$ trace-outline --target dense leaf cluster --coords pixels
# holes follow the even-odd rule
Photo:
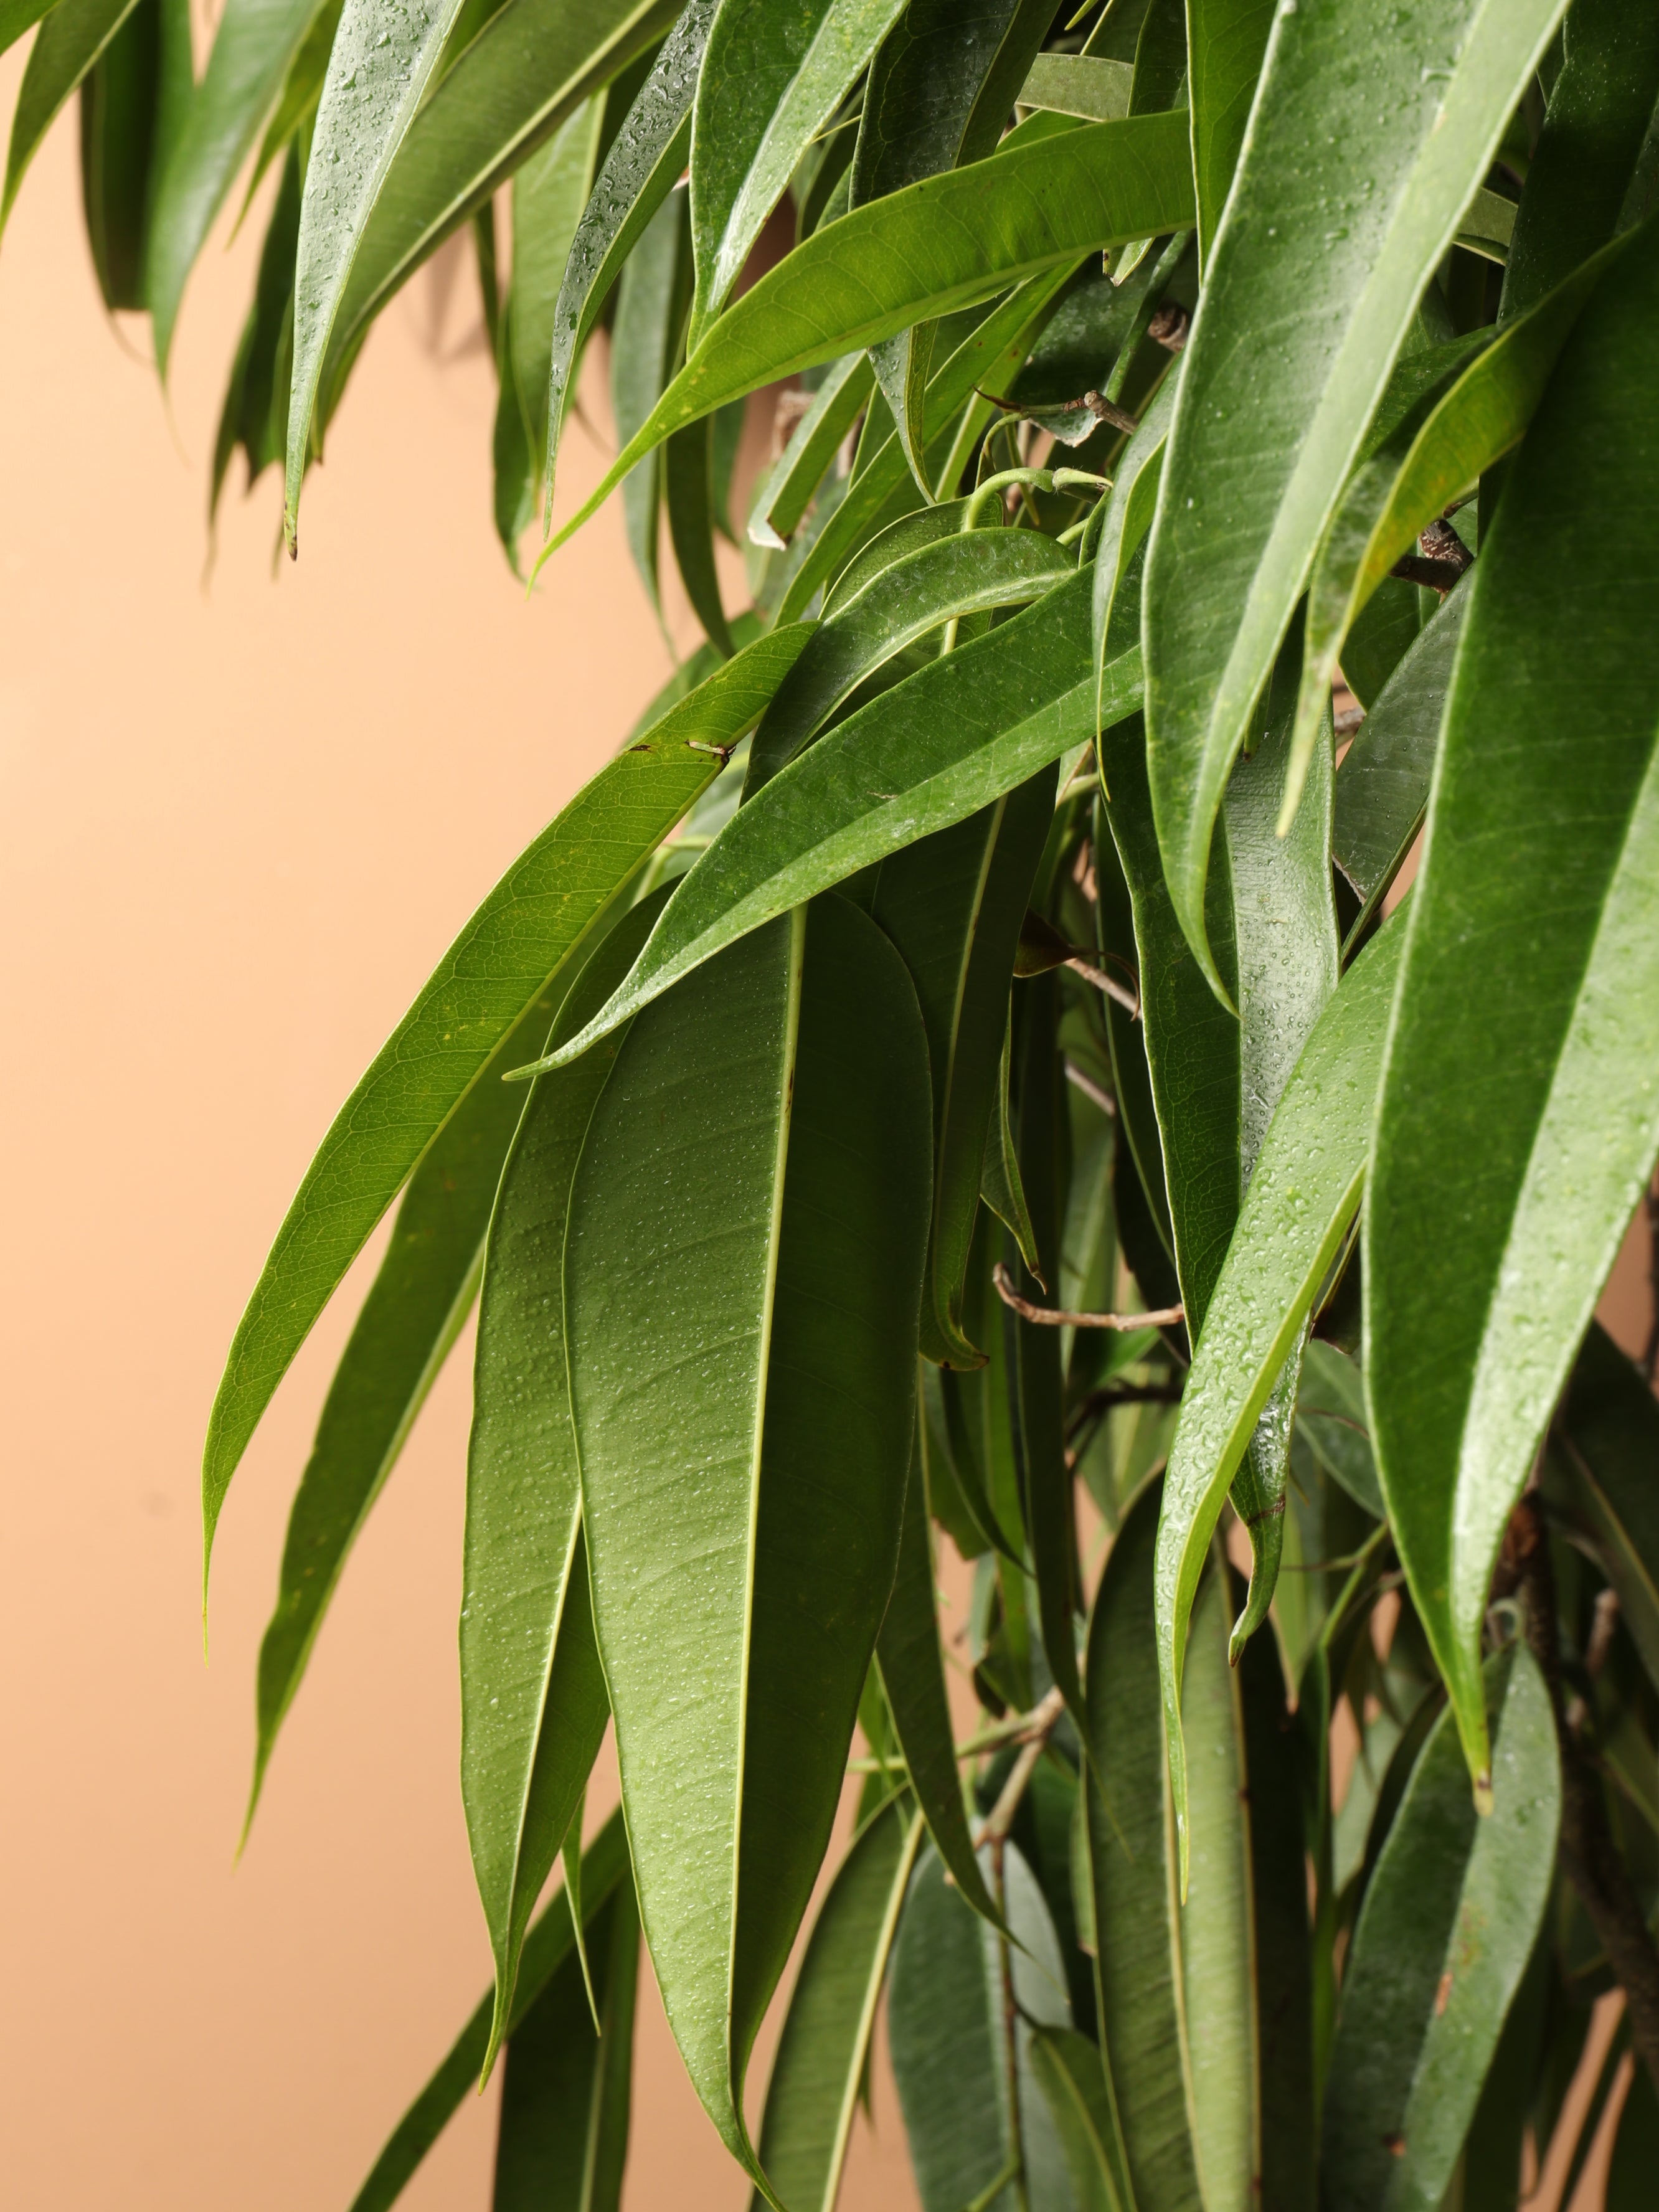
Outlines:
[[[207,1541],[241,1453],[308,1329],[400,1193],[391,1243],[335,1377],[296,1501],[259,1673],[255,1795],[348,1552],[475,1300],[478,1316],[460,1631],[463,1794],[497,1984],[387,2146],[357,2205],[389,2205],[470,2083],[506,2051],[495,2203],[615,2207],[625,2156],[641,1929],[689,2075],[760,2203],[829,2212],[881,2006],[926,2212],[1266,2212],[1510,2205],[1555,2124],[1596,1993],[1620,1983],[1639,2070],[1620,2128],[1613,2199],[1642,2203],[1659,2137],[1659,1407],[1591,1315],[1659,1152],[1659,458],[1650,392],[1659,338],[1659,11],[1629,0],[1115,0],[1070,15],[1037,0],[230,0],[198,86],[181,0],[9,0],[0,38],[40,19],[14,120],[6,205],[52,115],[80,88],[87,219],[106,300],[150,311],[163,374],[189,269],[238,174],[281,170],[213,472],[284,465],[286,533],[368,329],[410,271],[470,222],[499,377],[494,507],[509,558],[539,518],[549,554],[617,487],[647,589],[667,544],[708,642],[480,907],[326,1134],[236,1334],[206,1449]],[[620,452],[598,493],[551,538],[556,465],[580,362],[605,332]],[[811,1920],[763,2107],[746,2094],[750,2055],[811,1907],[849,1771],[862,1777],[854,1834]],[[791,379],[787,438],[740,517],[733,469],[748,397]],[[614,1726],[623,1803],[583,1851],[586,1785]],[[969,1618],[939,1617],[935,1528],[973,1565]],[[753,607],[727,616],[714,547],[744,525]],[[979,1718],[954,1740],[950,1670],[970,1677]],[[793,240],[744,289],[763,230]]]

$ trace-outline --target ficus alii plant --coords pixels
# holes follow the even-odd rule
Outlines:
[[[493,507],[505,551],[558,588],[557,547],[615,490],[647,591],[671,556],[706,637],[617,752],[490,890],[325,1137],[237,1331],[206,1446],[205,1532],[287,1365],[383,1215],[398,1208],[301,1476],[258,1673],[254,1800],[345,1559],[440,1367],[478,1309],[459,1623],[462,1790],[495,1981],[364,2182],[357,2209],[390,2205],[468,2087],[503,2065],[495,2204],[607,2212],[623,2185],[641,1942],[695,2089],[762,2206],[829,2212],[881,2010],[925,2212],[1348,2212],[1510,2206],[1555,2128],[1598,1993],[1625,1992],[1594,2112],[1628,2049],[1609,2202],[1645,2205],[1659,2140],[1659,1407],[1592,1316],[1659,1152],[1659,13],[1645,0],[230,0],[198,83],[182,0],[9,0],[0,38],[35,29],[13,125],[5,205],[57,110],[78,89],[88,234],[107,303],[149,312],[163,376],[188,272],[239,178],[274,173],[256,293],[230,375],[214,471],[282,469],[285,533],[375,315],[438,245],[470,225],[498,377]],[[589,347],[607,354],[618,451],[598,492],[552,533],[560,444]],[[775,459],[741,502],[734,461],[750,397],[784,386]],[[614,1729],[621,1809],[582,1845],[586,1786]],[[969,1614],[941,1638],[936,1546],[972,1564]],[[719,533],[746,549],[750,605],[728,613],[714,554]],[[749,2060],[775,2001],[782,2035],[763,2093]],[[851,1838],[823,1875],[849,1774],[860,1778]]]

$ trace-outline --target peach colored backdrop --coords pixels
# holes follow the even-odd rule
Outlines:
[[[372,339],[306,507],[302,562],[272,576],[276,481],[226,505],[211,581],[202,583],[205,474],[223,378],[250,289],[257,233],[210,248],[186,302],[168,417],[131,328],[106,327],[79,228],[73,118],[62,121],[29,178],[0,253],[0,741],[5,1139],[12,1194],[3,1325],[5,1603],[1,1607],[0,2162],[7,2204],[63,2212],[256,2212],[345,2206],[392,2122],[484,1986],[488,1961],[458,1802],[455,1630],[467,1392],[465,1346],[450,1365],[350,1565],[276,1758],[246,1859],[232,1872],[251,1748],[252,1668],[293,1487],[353,1302],[349,1292],[305,1351],[233,1490],[217,1546],[211,1667],[198,1642],[197,1455],[222,1356],[275,1225],[327,1120],[476,899],[617,739],[670,665],[628,566],[614,507],[562,558],[528,607],[506,574],[488,522],[490,372],[477,348],[471,268],[417,280]],[[629,2207],[737,2212],[746,2195],[684,2084],[653,1994],[644,2002]],[[494,2096],[465,2110],[407,2196],[411,2212],[483,2212]],[[875,2134],[857,2145],[847,2201],[871,2212],[915,2203],[884,2075]],[[594,480],[598,450],[578,429],[568,446],[566,498]],[[1632,1252],[1621,1277],[1623,1334],[1637,1333],[1644,1285]],[[0,104],[9,112],[17,56],[0,67]]]

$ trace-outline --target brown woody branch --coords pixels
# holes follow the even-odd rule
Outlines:
[[[1023,1297],[1016,1291],[1005,1266],[999,1261],[993,1269],[993,1281],[1003,1303],[1030,1322],[1048,1325],[1109,1329],[1121,1332],[1131,1332],[1146,1328],[1172,1325],[1184,1320],[1183,1308],[1179,1305],[1130,1315],[1085,1312],[1043,1307]]]

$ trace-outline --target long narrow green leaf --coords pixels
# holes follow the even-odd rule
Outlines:
[[[1096,660],[1103,675],[1111,642],[1118,636],[1122,623],[1115,621],[1132,560],[1144,542],[1152,521],[1177,382],[1172,376],[1162,384],[1127,443],[1115,468],[1095,559],[1092,615]]]
[[[292,63],[327,0],[229,0],[214,39],[205,75],[192,102],[184,131],[161,176],[150,227],[147,281],[158,371],[165,382],[174,326],[185,283],[234,179],[276,100]]]
[[[46,14],[29,53],[13,118],[3,194],[0,198],[0,228],[3,228],[27,169],[55,118],[115,37],[137,0],[59,0]]]
[[[1385,1072],[1366,1206],[1367,1381],[1375,1446],[1390,1521],[1419,1613],[1453,1698],[1473,1775],[1486,1765],[1478,1644],[1492,1565],[1505,1523],[1659,1148],[1659,677],[1645,635],[1659,569],[1659,450],[1647,432],[1646,366],[1659,339],[1659,228],[1647,226],[1607,274],[1574,330],[1483,539],[1446,714]]]
[[[1659,94],[1659,17],[1650,8],[1631,8],[1620,0],[1577,0],[1563,25],[1565,59],[1554,83],[1515,219],[1498,312],[1501,325],[1540,302],[1613,234]]]
[[[283,1373],[358,1251],[439,1130],[492,1068],[517,1022],[581,944],[609,902],[717,774],[724,753],[756,722],[811,631],[805,625],[769,633],[684,699],[595,777],[529,848],[479,908],[332,1124],[289,1212],[236,1334],[210,1419],[204,1462],[204,1571],[219,1511],[237,1464]]]
[[[58,4],[58,0],[0,0],[0,52],[3,52],[21,38],[53,7]]]
[[[518,2026],[507,2051],[497,2137],[491,2212],[616,2212],[626,2152],[631,2100],[632,2045],[640,1949],[639,1917],[631,1882],[623,1879],[587,1929],[586,1942],[599,1963],[597,2036],[582,1973],[582,1953],[568,1958]]]
[[[728,655],[733,647],[723,606],[714,553],[715,508],[714,435],[717,419],[712,416],[672,435],[663,449],[664,499],[676,562],[690,604],[711,645]]]
[[[494,2007],[494,1990],[485,1994],[441,2063],[392,2133],[350,2207],[350,2212],[385,2212],[394,2203],[466,2096],[474,2092],[489,2036]],[[525,1942],[509,2033],[517,2028],[558,1972],[575,1969],[574,1929],[567,1901],[562,1892],[556,1894],[530,1929]],[[584,1856],[584,1911],[589,1930],[629,1877],[628,1844],[622,1814],[613,1814]]]
[[[392,19],[373,0],[346,0],[319,108],[300,231],[284,528],[290,550],[296,545],[297,508],[317,411],[325,419],[374,313],[407,275],[537,144],[664,28],[672,0],[508,0],[421,105],[457,10],[458,0],[417,0]]]
[[[790,2000],[768,2087],[761,2133],[760,2159],[773,2189],[791,2212],[834,2212],[893,1941],[920,1844],[927,1831],[907,1796],[902,1792],[875,1814],[852,1844],[818,1911]],[[766,2200],[757,2191],[750,2212],[761,2212]]]
[[[506,2028],[522,1934],[577,1808],[610,1713],[593,1640],[580,1529],[580,1478],[564,1354],[562,1260],[571,1188],[589,1121],[621,1042],[616,1033],[597,1051],[532,1087],[504,1166],[489,1225],[475,1365],[459,1639],[462,1705],[461,1784],[473,1863],[497,1968],[496,2036]],[[600,943],[560,1007],[553,1035],[573,1034],[624,975],[667,892],[660,890],[632,909]]]
[[[1122,2212],[1119,2183],[1122,2170],[1121,2149],[1115,2144],[1115,2122],[1097,2045],[1074,2030],[1044,2028],[1034,2033],[1031,2048],[1032,2068],[1066,2150],[1078,2212]]]
[[[1358,452],[1428,276],[1450,242],[1561,9],[1563,0],[1415,0],[1385,27],[1357,25],[1345,10],[1315,7],[1278,11],[1238,176],[1212,255],[1200,313],[1187,349],[1149,559],[1145,609],[1152,790],[1176,911],[1214,988],[1221,982],[1205,937],[1204,902],[1209,845],[1229,773],[1305,582],[1318,538]],[[1241,348],[1262,364],[1260,374],[1238,375]]]
[[[1656,1497],[1652,1471],[1659,1461],[1659,1405],[1646,1378],[1594,1322],[1586,1335],[1547,1452],[1543,1486],[1553,1505],[1594,1556],[1619,1595],[1621,1615],[1653,1683],[1659,1686],[1659,1497]]]
[[[919,1407],[917,1443],[911,1461],[894,1585],[878,1639],[877,1652],[882,1682],[915,1799],[937,1850],[963,1899],[996,1925],[1001,1919],[980,1875],[968,1825],[955,1749],[940,1648],[921,1437],[921,1414]],[[781,2176],[774,2175],[782,2194],[790,2201]]]
[[[1519,443],[1575,322],[1606,268],[1622,249],[1621,239],[1575,273],[1482,350],[1419,424],[1411,419],[1360,467],[1346,487],[1320,547],[1310,585],[1305,653],[1295,742],[1283,797],[1281,823],[1287,828],[1294,814],[1343,641],[1355,617],[1425,527],[1456,495]]]
[[[775,464],[755,492],[746,531],[751,544],[782,550],[807,510],[827,470],[866,405],[874,380],[866,353],[850,353],[830,366]]]
[[[684,199],[673,195],[664,201],[642,232],[618,282],[610,368],[613,418],[624,441],[651,412],[671,376],[684,311],[690,264],[687,213]],[[623,487],[623,518],[630,553],[653,604],[659,607],[659,574],[663,455],[653,452],[629,476]]]
[[[764,224],[810,144],[830,119],[902,8],[902,0],[721,0],[709,36],[694,109],[690,168],[697,281],[687,348],[694,353],[726,302]]]
[[[1187,24],[1190,111],[1200,264],[1206,267],[1239,158],[1275,12],[1274,0],[1188,0]]]
[[[1089,577],[1082,574],[990,634],[919,671],[819,740],[744,807],[684,880],[630,978],[598,1023],[564,1050],[568,1058],[746,932],[847,877],[994,801],[1091,736],[1097,716],[1090,646]],[[1132,712],[1139,690],[1139,654],[1132,649],[1113,664],[1107,678],[1108,712]]]
[[[548,379],[555,335],[556,307],[573,241],[591,195],[605,119],[606,100],[596,95],[583,104],[518,171],[512,183],[513,237],[511,348],[514,375],[525,414],[529,450],[532,461],[544,455],[549,443]]]
[[[1019,96],[1022,106],[1068,114],[1095,121],[1119,120],[1127,116],[1133,75],[1133,64],[1095,56],[1042,53],[1033,63]]]
[[[978,164],[931,179],[852,213],[806,240],[739,299],[711,328],[647,424],[623,450],[595,492],[544,550],[544,559],[594,512],[635,462],[678,428],[763,385],[876,342],[914,324],[989,298],[1026,277],[1134,235],[1182,228],[1192,222],[1191,175],[1182,118],[1152,116],[1042,137],[990,156],[1002,167],[994,181]]]
[[[553,319],[550,368],[544,514],[550,520],[557,454],[565,416],[581,353],[612,286],[652,219],[684,171],[689,152],[691,103],[716,0],[690,0],[670,33],[605,156],[570,246]]]
[[[753,2037],[786,1962],[830,1832],[857,1706],[895,1571],[915,1412],[916,1334],[927,1226],[929,1138],[925,1038],[908,975],[880,932],[849,902],[831,898],[752,934],[635,1021],[593,1117],[573,1193],[565,1263],[567,1339],[597,1626],[613,1705],[622,1784],[645,1926],[670,2022],[697,2093],[731,2149],[764,2189],[743,2118],[743,2081]]]
[[[1443,1710],[1419,1758],[1368,1887],[1343,1981],[1341,2008],[1325,2095],[1321,2167],[1324,2203],[1334,2212],[1375,2212],[1382,2206],[1425,2212],[1442,2204],[1510,2004],[1522,1978],[1550,1893],[1560,1808],[1560,1771],[1548,1691],[1526,1647],[1514,1645],[1486,1663],[1481,1689],[1494,1723],[1493,1814],[1480,1820],[1470,1799],[1450,1711]]]

